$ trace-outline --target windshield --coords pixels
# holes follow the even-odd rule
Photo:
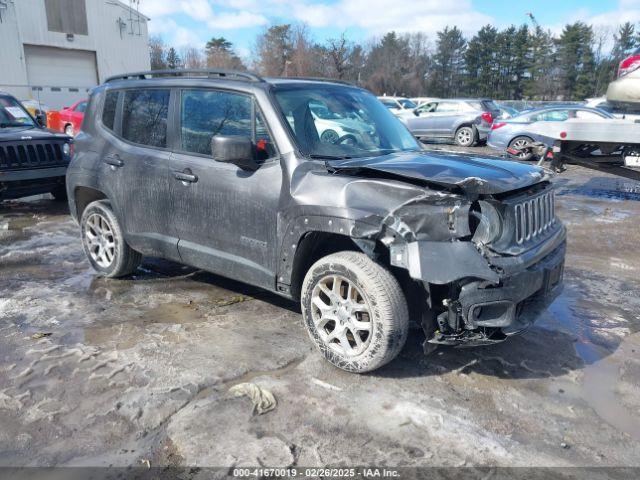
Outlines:
[[[491,100],[483,100],[482,103],[484,107],[485,108],[490,111],[494,111],[499,110],[500,107],[493,101]]]
[[[4,96],[0,96],[0,128],[23,127],[34,127],[35,125],[32,118],[17,100],[11,97]]]
[[[308,85],[302,86],[278,86],[275,92],[276,100],[290,127],[299,148],[306,155],[317,158],[337,159],[375,156],[404,151],[419,151],[420,147],[415,139],[396,117],[371,94],[363,90],[332,85]]]
[[[417,108],[417,105],[412,101],[408,99],[399,99],[398,102],[406,109],[413,109]]]

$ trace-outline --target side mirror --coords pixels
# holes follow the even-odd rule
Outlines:
[[[418,117],[420,114],[419,108],[415,108],[413,111],[413,114]]]
[[[35,117],[36,121],[41,127],[46,128],[47,120],[46,114],[42,113],[38,113]]]
[[[211,152],[214,160],[225,163],[232,163],[245,170],[255,170],[260,166],[255,159],[254,148],[251,138],[244,136],[236,136],[214,135],[211,140]]]

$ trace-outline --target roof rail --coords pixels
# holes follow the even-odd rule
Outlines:
[[[304,80],[309,81],[328,82],[354,86],[352,82],[346,80],[323,77],[303,76],[302,77],[296,76],[292,76],[290,77],[278,77],[278,78],[290,80]]]
[[[241,80],[253,82],[263,82],[264,80],[259,75],[247,72],[219,69],[172,69],[168,70],[155,70],[122,74],[109,77],[105,80],[105,83],[120,80],[146,79],[160,77],[202,76],[210,78],[223,78],[237,80]]]

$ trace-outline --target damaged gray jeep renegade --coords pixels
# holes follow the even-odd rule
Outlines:
[[[412,322],[425,332],[425,353],[438,344],[463,346],[497,343],[527,328],[562,289],[566,229],[555,216],[553,187],[542,168],[470,155],[426,152],[409,132],[370,92],[344,83],[314,79],[271,79],[237,71],[173,71],[135,73],[112,78],[92,91],[82,130],[75,139],[75,153],[67,173],[67,190],[71,213],[80,225],[83,247],[93,268],[108,278],[133,274],[143,255],[165,258],[235,279],[300,301],[304,324],[313,342],[330,363],[350,372],[369,372],[391,361],[402,349]]]

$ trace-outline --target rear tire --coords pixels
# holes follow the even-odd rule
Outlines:
[[[455,135],[455,140],[456,144],[462,147],[470,147],[475,145],[477,141],[477,132],[475,128],[471,126],[462,126],[456,130]]]
[[[409,327],[409,319],[407,303],[399,283],[388,270],[360,252],[345,251],[329,255],[317,261],[306,274],[302,288],[301,303],[304,323],[313,342],[327,360],[337,367],[350,372],[361,373],[372,371],[388,363],[397,356],[405,344]]]
[[[141,261],[142,257],[140,253],[135,251],[126,243],[122,230],[116,217],[112,210],[109,202],[105,200],[99,200],[91,203],[87,206],[82,214],[80,225],[83,247],[91,265],[98,272],[109,278],[115,278],[129,275],[136,270]]]
[[[509,148],[521,147],[534,142],[530,137],[522,136],[518,136],[513,139],[509,144]],[[527,161],[531,160],[534,156],[532,152],[529,153],[518,155],[517,158],[519,160]]]

